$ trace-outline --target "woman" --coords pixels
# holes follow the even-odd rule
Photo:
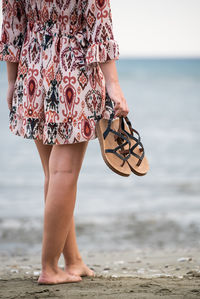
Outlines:
[[[34,140],[40,156],[45,175],[44,186],[44,193],[45,203],[42,254],[42,270],[38,280],[38,284],[51,284],[82,281],[81,276],[95,276],[94,272],[85,265],[82,259],[76,243],[75,226],[73,213],[75,205],[78,177],[89,140],[96,139],[95,125],[99,117],[104,117],[106,111],[105,98],[105,89],[115,104],[115,116],[126,116],[129,112],[127,104],[119,84],[115,62],[119,57],[119,47],[113,36],[111,9],[109,0],[100,1],[96,0],[47,1],[37,0],[3,0],[2,12],[3,17],[0,47],[0,59],[7,62],[8,86],[7,99],[9,111],[9,129],[16,135]],[[58,268],[58,262],[62,252],[65,259],[65,270]]]

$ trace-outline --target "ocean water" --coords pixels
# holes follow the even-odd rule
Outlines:
[[[79,178],[75,214],[77,239],[80,250],[121,250],[148,247],[158,248],[173,247],[200,247],[200,59],[121,59],[116,62],[121,86],[130,109],[129,116],[134,128],[140,132],[150,166],[150,170],[146,176],[140,177],[133,174],[129,177],[121,177],[114,173],[107,167],[102,158],[98,140],[90,140]],[[0,96],[1,100],[0,119],[1,144],[0,151],[0,253],[20,254],[40,252],[41,248],[44,206],[43,193],[43,171],[37,150],[33,140],[28,140],[15,135],[8,130],[8,110],[6,101],[7,83],[6,63],[0,62]]]

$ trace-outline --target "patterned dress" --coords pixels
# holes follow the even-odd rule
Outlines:
[[[0,60],[18,62],[18,70],[14,88],[12,107],[9,111],[9,128],[16,135],[26,138],[43,140],[43,144],[64,144],[81,142],[97,138],[95,131],[95,125],[98,119],[105,116],[111,109],[106,103],[105,79],[99,63],[112,59],[119,60],[119,46],[113,35],[112,18],[110,0],[2,0],[2,23],[0,45]]]

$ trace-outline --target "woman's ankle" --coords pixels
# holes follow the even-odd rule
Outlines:
[[[63,257],[65,258],[65,263],[66,267],[68,265],[79,264],[83,263],[82,257],[79,255],[77,256],[69,256],[65,257],[67,256]]]
[[[54,274],[54,275],[59,273],[59,269],[58,265],[56,265],[44,263],[43,265],[42,263],[42,273]]]

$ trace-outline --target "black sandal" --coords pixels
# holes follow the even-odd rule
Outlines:
[[[108,167],[116,173],[123,176],[128,176],[131,174],[131,170],[127,162],[131,155],[130,152],[130,148],[131,144],[130,140],[127,135],[126,132],[122,132],[121,127],[120,119],[118,118],[114,119],[114,113],[112,113],[109,120],[102,118],[96,122],[96,133],[100,144],[102,156],[104,160]]]
[[[145,152],[144,147],[141,141],[141,138],[139,132],[134,129],[133,128],[130,121],[128,117],[127,116],[125,117],[121,117],[121,126],[122,132],[123,132],[128,136],[131,143],[130,152],[131,156],[127,161],[132,171],[133,172],[137,175],[142,176],[140,175],[145,175],[148,171],[149,170],[149,166],[148,161],[145,155]],[[134,132],[138,136],[136,137],[134,136]]]

